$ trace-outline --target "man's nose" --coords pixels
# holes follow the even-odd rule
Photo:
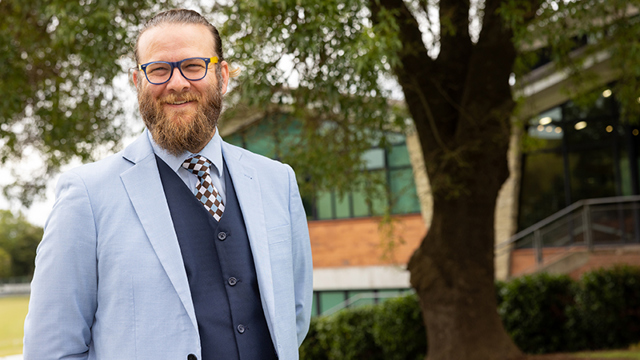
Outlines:
[[[181,92],[190,88],[190,83],[187,79],[183,77],[179,69],[176,67],[174,69],[171,77],[167,84],[167,89],[171,91]]]

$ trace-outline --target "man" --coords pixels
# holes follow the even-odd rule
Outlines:
[[[173,10],[157,14],[139,33],[134,54],[139,67],[134,74],[141,114],[148,130],[122,152],[63,174],[57,187],[55,205],[45,227],[45,233],[38,250],[29,311],[25,324],[24,359],[200,359],[207,360],[298,359],[298,348],[309,327],[312,293],[312,266],[307,223],[292,168],[225,143],[215,129],[229,78],[229,68],[223,57],[221,41],[216,28],[195,11]]]

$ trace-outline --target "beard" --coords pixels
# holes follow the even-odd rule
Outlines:
[[[157,100],[153,99],[151,93],[141,88],[138,89],[138,98],[141,115],[155,142],[162,148],[172,154],[177,156],[186,151],[193,153],[197,153],[209,142],[213,135],[222,109],[221,78],[216,85],[211,87],[205,94],[199,95],[189,92],[168,95]],[[179,101],[196,101],[198,105],[195,113],[188,111],[182,111],[170,116],[163,110],[163,104]]]

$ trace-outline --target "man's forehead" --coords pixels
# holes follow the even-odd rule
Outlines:
[[[141,62],[150,60],[147,58],[169,53],[173,53],[182,49],[188,49],[201,52],[203,53],[188,55],[191,56],[214,56],[214,42],[213,35],[206,25],[196,24],[161,24],[148,29],[140,36],[138,44],[138,50]],[[156,59],[149,61],[155,61]]]

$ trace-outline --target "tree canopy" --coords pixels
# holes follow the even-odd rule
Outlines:
[[[87,161],[92,159],[96,149],[104,146],[112,148],[117,146],[125,131],[122,115],[122,107],[114,83],[116,76],[123,73],[121,58],[130,54],[131,43],[138,25],[150,12],[166,2],[162,0],[121,0],[117,2],[89,0],[76,1],[2,0],[0,4],[0,63],[0,148],[0,165],[17,164],[30,155],[37,159],[42,159],[42,164],[14,166],[17,182],[4,189],[6,195],[19,198],[23,204],[29,205],[36,195],[41,194],[47,180],[74,157]]]
[[[255,105],[277,103],[289,106],[298,118],[304,119],[308,135],[305,141],[312,153],[331,154],[334,148],[346,153],[356,153],[367,145],[364,137],[402,122],[395,121],[389,101],[388,79],[395,79],[402,89],[404,103],[418,134],[432,190],[433,218],[426,237],[409,262],[411,283],[419,295],[430,343],[428,359],[506,359],[520,356],[495,313],[493,282],[494,213],[498,192],[509,174],[506,157],[513,119],[517,114],[518,97],[528,82],[527,71],[544,61],[554,61],[556,72],[575,79],[565,90],[575,96],[598,85],[588,67],[606,57],[611,68],[619,74],[614,89],[624,117],[631,121],[638,106],[637,78],[640,74],[637,63],[638,29],[638,1],[492,0],[479,1],[457,0],[290,0],[268,1],[241,0],[213,7],[212,12],[223,11],[227,17],[223,32],[230,41],[228,58],[238,62],[245,71],[244,80],[236,90],[238,98]],[[327,165],[311,165],[329,172],[332,155]],[[297,159],[302,159],[307,148],[301,147]]]
[[[516,90],[527,82],[526,71],[543,58],[555,61],[556,69],[574,77],[576,86],[566,89],[574,93],[599,85],[585,69],[596,59],[606,59],[618,76],[614,88],[624,119],[634,121],[638,113],[640,66],[637,60],[640,47],[639,0],[616,0],[478,0],[237,0],[204,7],[204,14],[220,19],[226,58],[245,72],[227,99],[232,105],[227,117],[246,108],[262,108],[266,117],[282,108],[304,123],[302,139],[284,153],[304,181],[311,180],[327,188],[347,188],[357,183],[349,180],[363,173],[361,153],[373,144],[386,144],[385,132],[401,130],[411,118],[420,140],[434,199],[433,219],[428,234],[410,261],[411,283],[419,294],[430,339],[430,359],[504,359],[520,355],[496,316],[493,282],[494,211],[497,193],[508,175],[506,156],[518,99],[509,82],[515,80]],[[112,80],[123,71],[117,60],[128,53],[138,25],[152,10],[170,5],[160,0],[122,0],[116,3],[87,0],[74,3],[58,0],[52,2],[0,0],[0,59],[5,66],[0,67],[0,162],[18,161],[31,148],[43,155],[45,167],[31,172],[36,181],[19,182],[23,202],[28,203],[45,178],[74,156],[88,161],[100,145],[117,143],[124,130]],[[403,95],[390,102],[393,88]]]

